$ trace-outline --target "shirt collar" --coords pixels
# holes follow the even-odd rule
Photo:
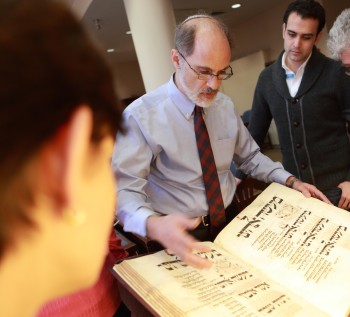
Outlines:
[[[282,58],[282,67],[286,72],[286,74],[291,73],[295,74],[294,73],[293,71],[289,69],[285,62],[286,58],[286,52],[284,52]],[[305,69],[306,65],[310,58],[312,54],[312,51],[304,63],[298,68],[297,72],[302,71]]]

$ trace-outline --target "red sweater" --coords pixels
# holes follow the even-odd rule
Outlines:
[[[38,317],[100,317],[113,316],[120,304],[120,297],[118,291],[116,280],[109,270],[118,259],[124,258],[129,254],[122,248],[120,239],[112,232],[109,243],[109,247],[110,251],[104,264],[99,280],[93,287],[65,297],[57,299],[46,304],[39,312]]]

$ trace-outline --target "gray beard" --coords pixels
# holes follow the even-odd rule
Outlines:
[[[180,73],[180,76],[178,76],[180,87],[181,85],[183,89],[186,96],[196,105],[204,108],[208,108],[212,105],[213,101],[214,100],[210,100],[204,101],[199,99],[197,94],[191,91],[192,90],[188,87],[183,79],[183,75],[182,77]]]

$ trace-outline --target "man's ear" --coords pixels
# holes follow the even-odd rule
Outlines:
[[[322,36],[323,32],[322,31],[318,33],[315,40],[315,45],[318,43]]]
[[[283,23],[282,28],[282,34],[283,40],[285,36],[284,35],[286,28],[286,23]]]
[[[171,52],[171,59],[175,68],[178,69],[180,68],[179,54],[177,50],[176,49],[172,49]]]
[[[79,106],[72,114],[69,120],[65,125],[61,127],[47,144],[42,152],[41,169],[43,179],[45,179],[44,183],[46,195],[53,199],[53,203],[56,209],[60,210],[64,208],[76,206],[74,200],[78,189],[81,183],[82,171],[89,149],[93,122],[91,109],[86,106]]]

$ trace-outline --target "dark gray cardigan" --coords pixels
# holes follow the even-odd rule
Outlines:
[[[306,66],[300,87],[295,97],[291,97],[286,83],[285,72],[281,65],[283,51],[276,62],[263,70],[259,77],[255,92],[249,127],[250,132],[259,145],[261,146],[273,117],[276,123],[283,159],[283,164],[286,170],[295,175],[304,181],[315,185],[322,191],[332,189],[345,180],[350,180],[350,145],[343,116],[343,110],[350,107],[350,76],[346,76],[341,64],[330,59],[320,53],[314,48],[312,55]]]

